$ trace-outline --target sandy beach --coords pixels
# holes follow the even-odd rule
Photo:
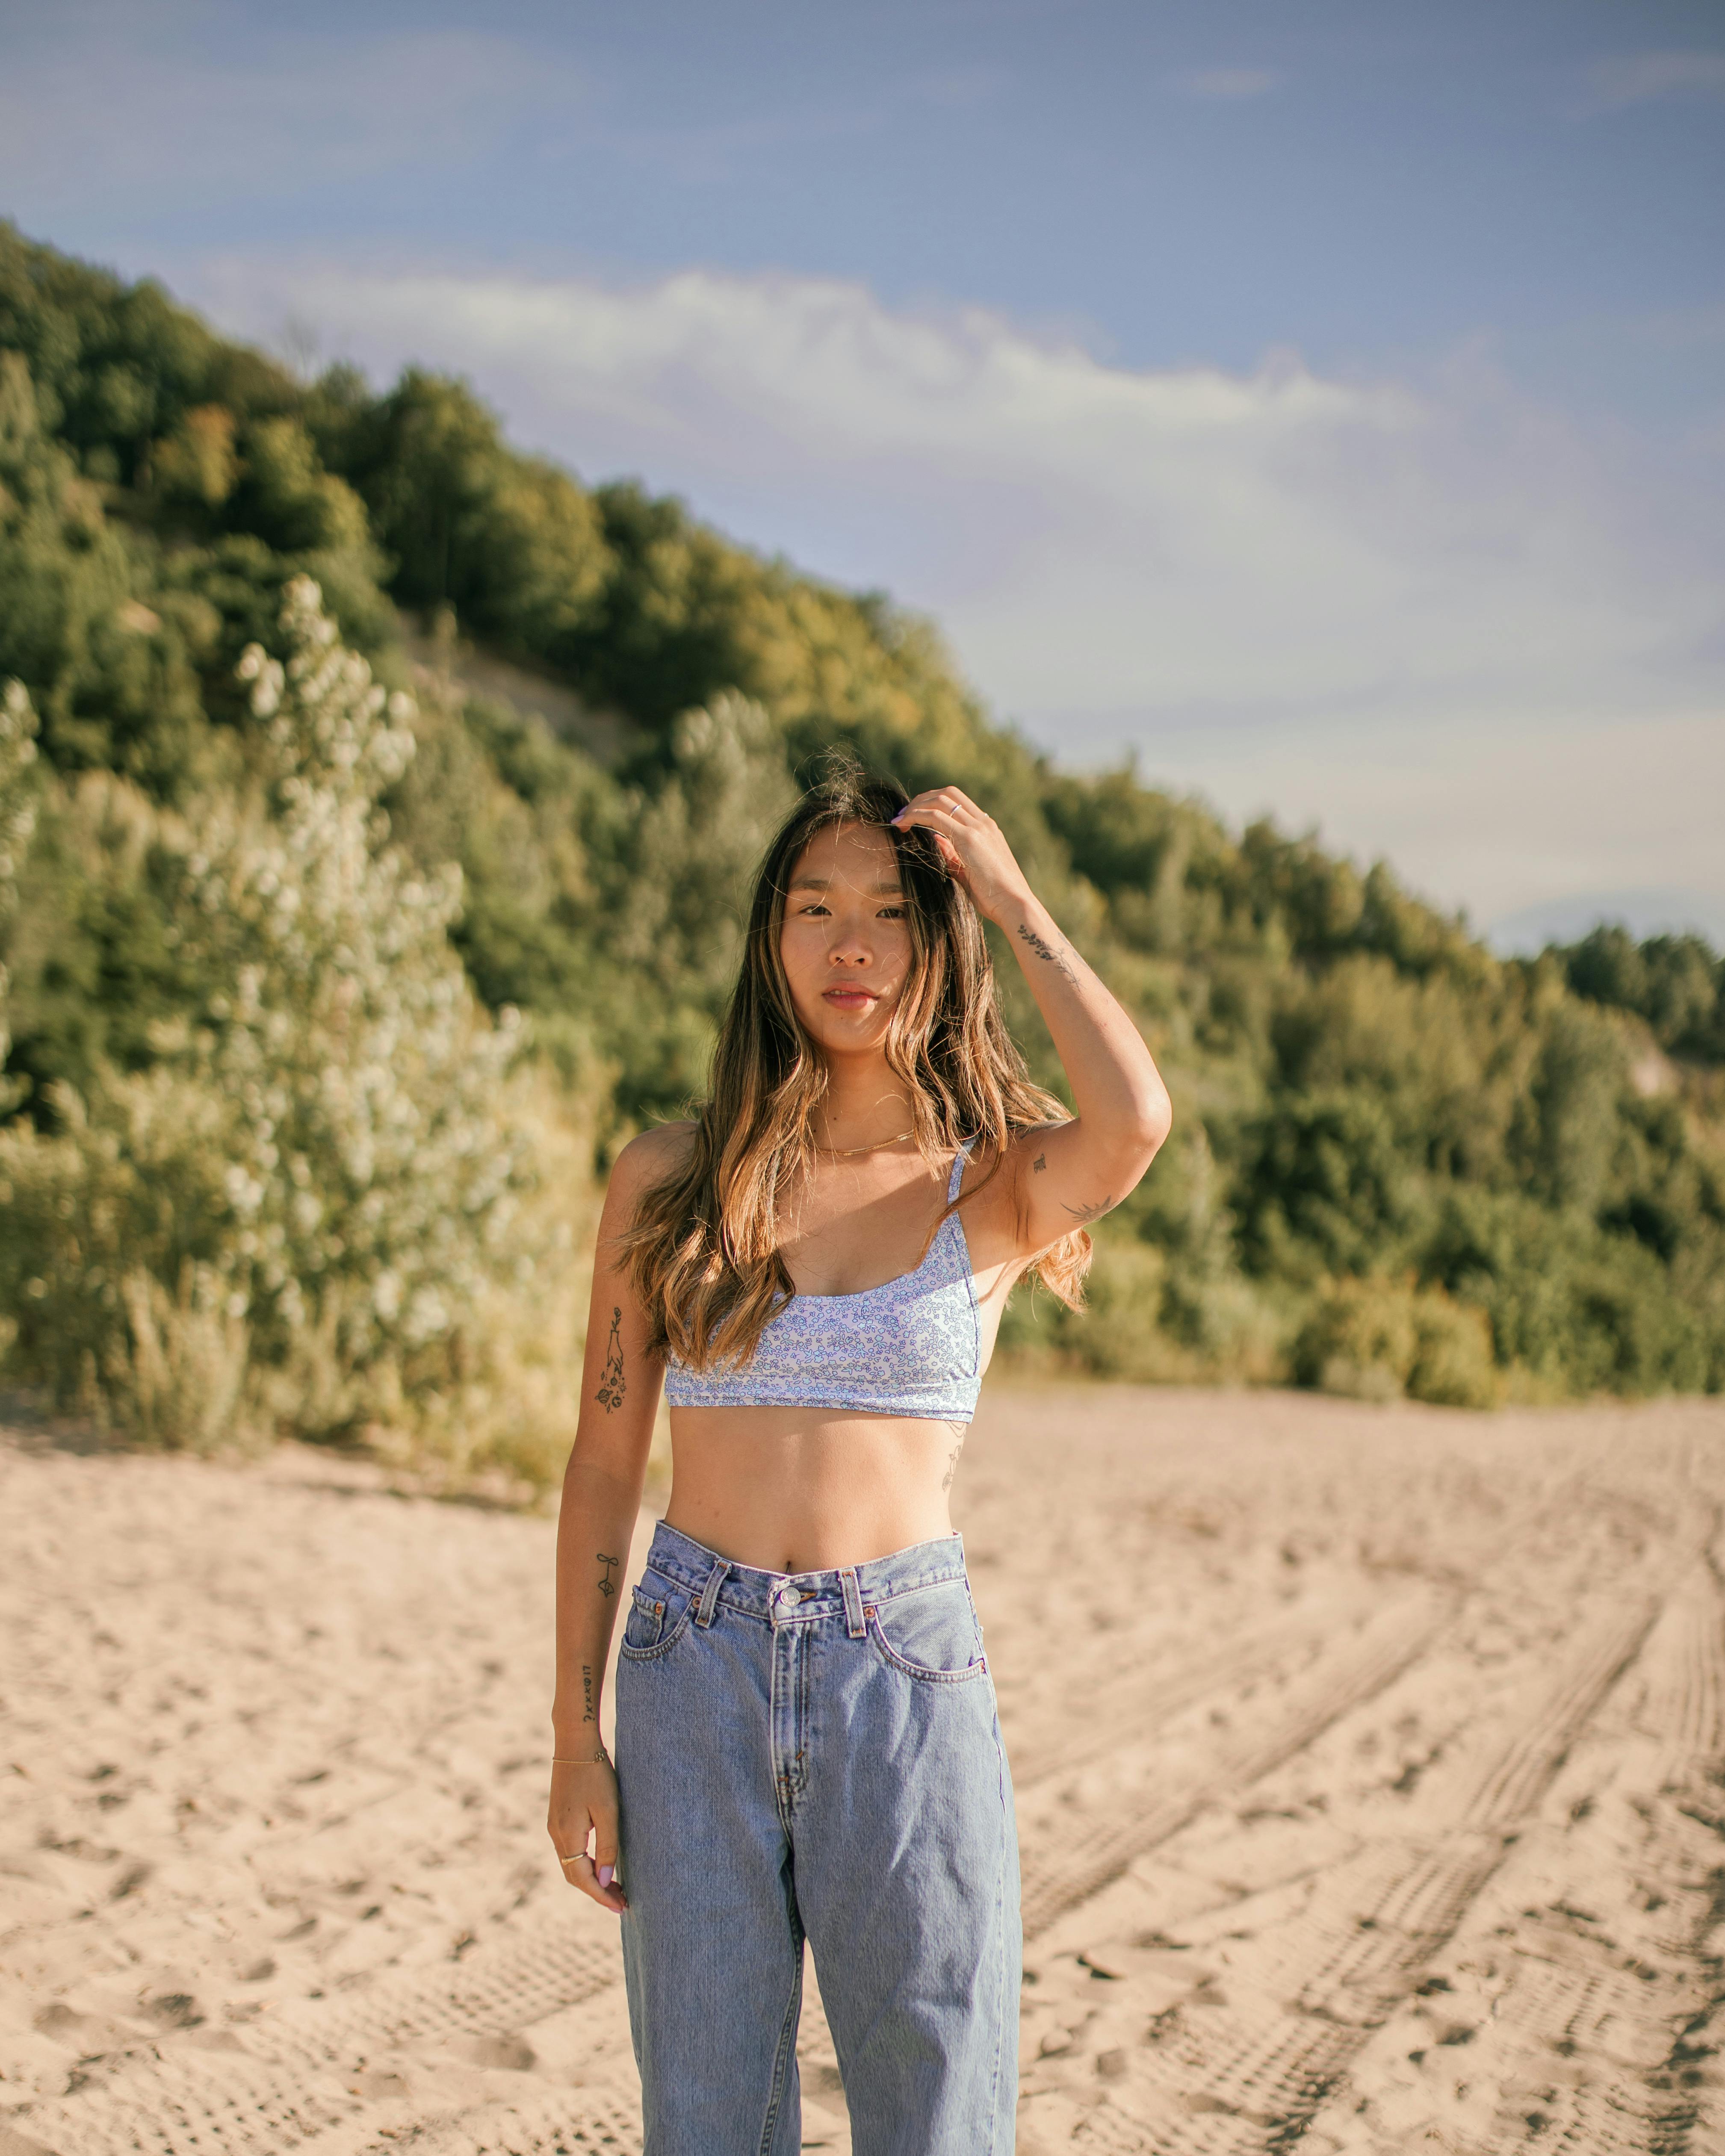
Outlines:
[[[1117,1389],[988,1391],[955,1489],[1018,1791],[1027,1915],[1019,2149],[1200,2156],[1255,2150],[1706,2152],[1725,2147],[1717,2052],[1725,1987],[1725,1597],[1720,1572],[1725,1402],[1685,1400],[1481,1415],[1296,1395]],[[79,1453],[23,1428],[0,1439],[0,2156],[312,2150],[316,2156],[548,2156],[639,2148],[637,2098],[614,1925],[561,1883],[544,1833],[553,1527],[549,1520],[393,1493],[381,1471],[300,1448],[241,1466]],[[842,2083],[812,1984],[802,2040],[806,2147],[849,2148]]]

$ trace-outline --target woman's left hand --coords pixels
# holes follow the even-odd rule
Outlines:
[[[934,834],[943,862],[984,916],[997,922],[1030,896],[1029,884],[999,825],[957,786],[947,785],[917,793],[892,820],[897,829],[923,828]]]

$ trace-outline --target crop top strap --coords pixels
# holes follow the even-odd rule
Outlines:
[[[947,1195],[947,1201],[949,1205],[957,1198],[963,1173],[976,1139],[974,1136],[961,1142],[951,1172]]]

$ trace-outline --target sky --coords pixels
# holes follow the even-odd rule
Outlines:
[[[931,615],[994,714],[1074,769],[1133,758],[1145,779],[1200,795],[1235,824],[1260,812],[1404,878],[1514,948],[1609,917],[1725,936],[1725,12],[1722,0],[888,0],[430,5],[0,0],[0,208],[33,237],[168,287],[221,325],[311,367],[351,358],[382,383],[411,360],[468,375],[522,446],[549,451],[588,479],[637,474],[752,546]]]

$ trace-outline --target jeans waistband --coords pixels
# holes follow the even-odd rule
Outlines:
[[[855,1620],[859,1605],[882,1604],[906,1593],[966,1577],[962,1539],[957,1532],[851,1567],[786,1573],[736,1563],[660,1521],[655,1530],[647,1562],[649,1570],[696,1594],[709,1615],[716,1604],[777,1625],[792,1617],[800,1621],[831,1616]]]

